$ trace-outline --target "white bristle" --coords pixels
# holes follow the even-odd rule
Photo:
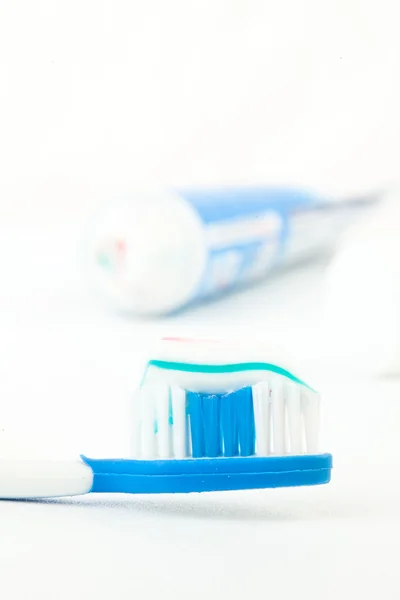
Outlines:
[[[314,454],[318,452],[319,444],[319,424],[320,402],[319,394],[310,390],[302,390],[301,399],[303,418],[304,416],[304,424],[307,454]]]
[[[184,458],[187,454],[187,428],[186,405],[186,394],[184,390],[173,386],[170,390],[172,409],[173,427],[172,425],[173,435],[173,456],[176,458]]]
[[[272,421],[272,431],[273,445],[272,449],[274,455],[285,455],[285,406],[283,392],[282,378],[276,377],[271,380],[271,393]]]
[[[169,422],[169,400],[170,402],[169,389],[167,386],[162,386],[159,391],[155,399],[156,405],[157,433],[156,432],[158,455],[161,458],[169,458],[171,455],[171,428]]]
[[[155,412],[154,408],[155,391],[152,385],[148,387],[143,387],[141,391],[140,398],[141,433],[141,456],[145,458],[154,458],[156,454],[155,425]]]
[[[256,441],[256,452],[257,456],[315,454],[319,452],[319,421],[320,399],[318,394],[298,384],[276,375],[272,375],[269,381],[262,381],[252,386]],[[180,459],[191,456],[191,437],[186,404],[186,390],[176,387],[172,387],[162,384],[144,385],[134,398],[131,450],[131,457],[148,459],[159,458],[173,458]]]
[[[133,395],[132,401],[131,410],[132,433],[130,437],[130,455],[132,458],[136,458],[140,457],[141,453],[141,420],[140,416],[141,406],[141,390],[137,390]]]
[[[268,381],[262,381],[252,387],[256,433],[256,447],[257,455],[262,456],[267,456],[270,452],[270,389]]]
[[[289,425],[289,419],[286,400],[285,398],[284,407],[284,420],[285,446],[285,454],[290,454],[290,446]]]
[[[297,455],[302,453],[302,442],[303,434],[302,430],[301,399],[301,390],[299,386],[295,384],[288,383],[286,386],[286,405],[287,409],[289,441],[290,454],[294,454]]]

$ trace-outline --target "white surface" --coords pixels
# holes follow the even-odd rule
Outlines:
[[[396,380],[346,380],[319,358],[318,331],[323,265],[293,276],[288,275],[224,300],[164,321],[134,321],[102,311],[77,275],[75,250],[78,238],[74,229],[34,230],[17,228],[0,231],[0,259],[2,287],[0,319],[1,409],[0,454],[25,453],[27,447],[51,448],[55,456],[81,453],[106,457],[129,452],[128,390],[135,387],[154,340],[158,335],[255,336],[289,345],[303,362],[302,373],[323,392],[323,449],[333,452],[335,464],[332,484],[318,488],[167,497],[88,496],[77,499],[1,503],[0,571],[2,594],[8,600],[124,599],[161,597],[170,599],[258,597],[265,593],[278,600],[294,597],[310,600],[353,598],[398,600],[400,592],[397,563],[400,546],[400,488],[399,463],[400,383]]]
[[[22,498],[26,499],[71,496],[86,494],[91,489],[93,482],[93,473],[90,467],[84,464],[79,458],[66,460],[30,458],[11,458],[2,457],[0,461],[0,498],[11,499]]]
[[[331,267],[327,276],[327,300],[325,310],[325,324],[327,333],[332,341],[331,355],[339,362],[346,364],[353,357],[353,368],[357,368],[360,372],[372,372],[382,375],[400,374],[400,192],[396,191],[379,207],[349,230]],[[341,333],[343,327],[347,333],[345,345]]]
[[[398,148],[400,117],[398,6],[396,0],[337,0],[327,3],[314,0],[276,2],[261,0],[152,0],[148,2],[137,0],[72,0],[68,2],[16,0],[0,3],[0,146],[2,217],[22,216],[25,220],[43,219],[44,212],[61,221],[74,219],[77,212],[87,212],[102,197],[125,195],[130,185],[142,184],[298,183],[340,194],[377,187],[398,178]]]

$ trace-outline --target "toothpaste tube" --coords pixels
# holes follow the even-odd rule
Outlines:
[[[88,236],[87,253],[88,270],[95,286],[108,301],[117,308],[143,314],[165,314],[256,281],[277,270],[311,258],[332,246],[344,229],[371,200],[330,201],[304,190],[285,188],[251,188],[189,189],[181,192],[143,192],[132,198],[118,203],[101,212],[93,222]]]

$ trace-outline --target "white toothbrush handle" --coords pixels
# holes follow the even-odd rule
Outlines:
[[[9,458],[0,460],[0,498],[16,499],[21,498],[38,498],[68,496],[79,495],[87,493],[91,490],[93,482],[93,470],[79,458],[68,460],[32,459]]]

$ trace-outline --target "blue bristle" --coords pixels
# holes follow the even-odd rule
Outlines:
[[[202,410],[202,398],[201,394],[191,392],[187,392],[188,411],[190,419],[190,428],[192,444],[192,456],[195,458],[199,458],[205,456],[205,449],[204,428]]]
[[[205,455],[208,457],[217,457],[221,455],[220,430],[220,396],[216,395],[202,395],[202,411],[205,442]]]
[[[239,452],[237,420],[237,414],[235,408],[235,393],[231,393],[221,396],[220,403],[221,408],[220,412],[221,436],[224,456],[237,456]]]
[[[235,406],[237,414],[238,432],[239,437],[240,455],[243,456],[249,456],[255,454],[255,426],[252,393],[251,387],[246,387],[236,392]]]
[[[210,395],[191,392],[187,392],[188,411],[190,419],[190,428],[192,444],[192,456],[196,458],[204,457],[233,456],[252,456],[255,452],[255,426],[252,393],[251,387],[247,387],[231,393],[222,395]]]

